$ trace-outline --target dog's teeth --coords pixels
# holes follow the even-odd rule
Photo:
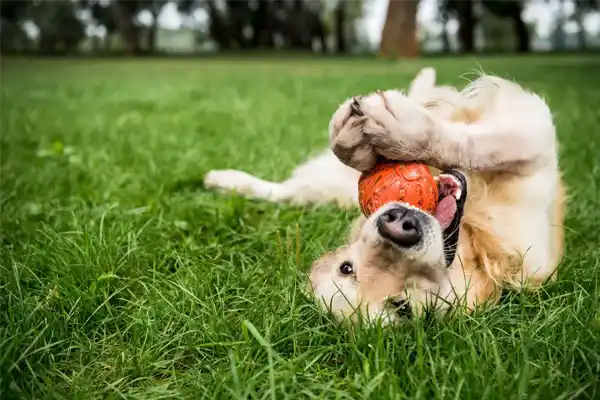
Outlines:
[[[449,176],[456,185],[458,187],[462,186],[461,185],[460,181],[455,177],[451,175],[449,175]]]
[[[461,198],[462,194],[462,190],[457,188],[455,193],[454,195],[457,200],[459,200]]]

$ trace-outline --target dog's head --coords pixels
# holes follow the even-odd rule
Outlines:
[[[314,262],[310,276],[310,288],[323,307],[339,318],[344,317],[354,319],[359,315],[368,320],[380,319],[385,323],[393,322],[421,313],[425,305],[436,300],[438,292],[446,290],[441,285],[446,269],[454,260],[459,238],[458,234],[467,192],[467,183],[463,174],[457,171],[450,171],[436,177],[438,184],[440,196],[435,216],[403,203],[388,203],[366,219],[349,244],[323,256]]]

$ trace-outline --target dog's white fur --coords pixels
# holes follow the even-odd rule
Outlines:
[[[431,166],[434,173],[450,168],[460,169],[468,179],[468,194],[455,261],[448,267],[443,260],[441,231],[431,217],[431,234],[420,253],[396,249],[380,237],[375,227],[377,219],[385,207],[367,219],[360,216],[352,227],[347,245],[322,257],[314,263],[310,278],[310,287],[323,305],[340,317],[353,315],[358,310],[389,321],[396,319],[388,306],[388,299],[405,298],[417,313],[433,302],[444,308],[461,304],[470,310],[477,304],[498,298],[499,289],[506,285],[534,288],[553,276],[563,252],[564,191],[558,165],[556,133],[551,112],[543,99],[512,82],[493,76],[482,75],[460,92],[452,87],[435,85],[435,70],[425,67],[413,81],[407,95],[395,90],[374,93],[346,100],[335,112],[329,126],[331,148],[297,168],[289,179],[281,183],[269,182],[238,170],[210,171],[204,179],[208,187],[234,191],[245,196],[296,204],[336,203],[344,207],[355,207],[357,203],[357,181],[360,173],[373,167],[378,156],[394,160],[419,160]],[[350,277],[339,274],[340,263],[353,262],[354,272]],[[351,111],[358,104],[359,115]]]

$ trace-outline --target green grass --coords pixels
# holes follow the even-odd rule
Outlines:
[[[510,293],[492,310],[440,321],[416,320],[401,328],[361,330],[353,334],[334,324],[301,294],[310,262],[324,250],[342,243],[348,223],[357,214],[326,207],[315,209],[276,205],[213,193],[202,188],[202,176],[208,169],[237,167],[269,179],[282,179],[300,162],[327,145],[326,127],[333,110],[347,96],[381,88],[404,87],[425,61],[395,64],[363,60],[246,61],[218,60],[3,60],[1,96],[1,176],[0,363],[2,398],[270,398],[372,398],[541,399],[598,398],[600,394],[600,241],[598,197],[600,190],[600,89],[600,57],[547,57],[432,60],[443,83],[464,84],[459,75],[477,68],[515,79],[543,95],[553,108],[561,142],[561,162],[570,191],[566,253],[557,281],[536,294]]]

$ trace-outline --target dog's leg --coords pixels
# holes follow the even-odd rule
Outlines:
[[[210,171],[205,177],[205,187],[213,188],[224,191],[230,191],[246,197],[257,198],[275,202],[288,202],[295,205],[303,205],[312,204],[316,205],[333,204],[346,208],[355,208],[358,204],[358,172],[342,164],[329,150],[301,164],[295,169],[289,178],[282,182],[274,182],[263,180],[246,172],[235,170],[220,170]]]
[[[380,92],[348,100],[335,113],[330,123],[331,148],[341,161],[350,166],[362,171],[372,168],[379,156],[395,160],[419,160],[440,169],[459,168],[477,171],[522,169],[523,165],[532,161],[555,162],[555,131],[550,111],[542,99],[521,89],[518,85],[495,77],[483,77],[473,83],[462,95],[472,112],[482,112],[476,122],[466,121],[458,122],[437,118],[426,107],[416,103],[398,91]]]
[[[247,197],[267,200],[273,202],[279,202],[288,199],[293,193],[289,189],[285,182],[280,183],[263,180],[246,172],[237,170],[213,170],[206,174],[204,181],[205,187],[216,189],[222,191],[229,191]]]
[[[407,97],[411,99],[411,100],[420,101],[427,99],[433,89],[434,90],[436,82],[436,72],[434,68],[430,67],[425,67],[419,71],[419,72],[411,82],[409,86]]]

